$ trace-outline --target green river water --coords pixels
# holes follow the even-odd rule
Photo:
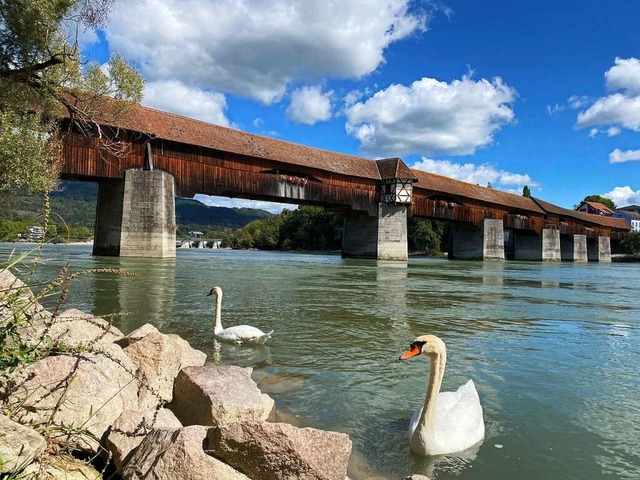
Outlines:
[[[462,262],[414,257],[404,263],[341,259],[338,255],[320,255],[217,250],[179,250],[174,260],[91,257],[91,246],[47,246],[33,281],[49,279],[68,261],[72,270],[117,266],[140,276],[81,275],[73,284],[66,304],[99,315],[126,313],[114,322],[125,334],[149,321],[165,333],[177,333],[209,356],[209,361],[253,367],[259,387],[275,399],[279,419],[304,427],[308,426],[348,433],[354,444],[349,473],[354,480],[373,478],[399,479],[410,473],[422,473],[439,480],[450,479],[640,479],[640,264],[570,264]],[[470,378],[474,379],[484,410],[486,438],[474,457],[427,459],[410,453],[406,432],[411,413],[423,403],[429,364],[424,357],[400,363],[397,358],[417,335],[435,333],[447,343],[448,355],[443,390],[453,390]],[[213,301],[204,295],[217,283],[224,291],[222,315],[224,327],[244,323],[275,332],[265,346],[253,347],[220,344],[213,339]],[[0,244],[0,260],[4,262],[12,249],[24,250],[26,245]]]

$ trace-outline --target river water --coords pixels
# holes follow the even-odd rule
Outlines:
[[[168,260],[91,257],[91,246],[50,246],[46,247],[33,282],[51,278],[68,261],[72,270],[111,267],[138,273],[136,278],[91,273],[75,279],[66,304],[100,315],[119,314],[113,321],[125,334],[149,321],[166,333],[177,333],[209,356],[209,361],[253,367],[259,387],[275,399],[279,419],[303,427],[309,426],[348,433],[354,444],[349,473],[353,479],[381,478],[398,479],[409,473],[423,473],[435,479],[640,479],[640,264],[553,264],[510,262],[498,263],[452,261],[412,257],[408,264],[344,259],[336,255],[322,255],[216,250],[179,250],[177,259]],[[423,403],[429,363],[422,357],[399,363],[398,357],[418,334],[435,333],[446,342],[449,354],[442,390],[454,390],[470,377],[475,381],[484,410],[487,437],[474,456],[427,459],[411,454],[405,432],[413,411]],[[220,344],[213,339],[213,300],[205,294],[217,283],[224,291],[222,314],[224,326],[247,323],[275,333],[265,346],[253,347]],[[12,248],[23,250],[25,245],[0,244],[0,261],[5,261]]]

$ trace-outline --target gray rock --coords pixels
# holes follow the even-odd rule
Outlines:
[[[11,473],[20,470],[32,462],[37,457],[44,452],[46,445],[46,441],[41,435],[31,428],[15,422],[3,415],[0,415],[0,457],[4,461],[0,465],[0,473]]]
[[[123,353],[121,348],[114,344],[101,345],[104,353],[89,353],[47,357],[19,370],[14,378],[21,387],[12,395],[11,400],[23,413],[21,421],[27,423],[52,421],[64,431],[70,428],[79,429],[84,433],[73,433],[71,440],[78,448],[96,452],[99,440],[124,409],[138,409],[138,384],[136,378],[136,365]]]
[[[192,426],[179,429],[154,430],[148,434],[137,449],[133,451],[123,469],[123,480],[167,480],[171,479],[192,480],[212,479],[221,480],[248,480],[248,477],[222,462],[205,453],[207,434],[207,427],[199,426]]]
[[[203,366],[206,360],[206,354],[190,347],[188,343],[176,335],[167,335],[157,332],[146,335],[134,343],[124,348],[124,352],[131,358],[138,368],[141,389],[139,393],[141,409],[154,408],[172,400],[174,381],[180,370],[185,367],[194,366]]]
[[[221,423],[234,422],[246,420],[263,421],[268,418],[274,407],[274,401],[267,395],[261,393],[256,384],[251,378],[252,369],[226,365],[207,365],[200,367],[189,367],[181,370],[176,379],[174,386],[173,402],[168,406],[176,415],[184,425],[215,425]]]
[[[149,409],[144,411],[138,410],[125,410],[115,421],[111,427],[105,442],[107,447],[112,454],[114,463],[120,472],[122,466],[126,461],[126,457],[139,445],[150,431],[154,429],[174,429],[183,427],[180,422],[170,410],[162,408],[160,409]]]
[[[246,421],[220,425],[210,429],[208,437],[209,449],[213,455],[246,474],[252,479],[277,480],[311,479],[318,480],[344,480],[346,476],[352,444],[347,434],[319,430],[311,428],[299,428],[284,423],[250,422]]]

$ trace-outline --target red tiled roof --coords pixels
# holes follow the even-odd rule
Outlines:
[[[414,189],[418,189],[422,188],[441,192],[458,197],[464,197],[490,203],[497,205],[504,205],[513,209],[537,213],[538,214],[544,214],[544,211],[534,202],[530,198],[468,183],[416,169],[412,169],[413,174],[418,178],[418,182],[413,185]]]
[[[375,161],[360,157],[333,152],[248,133],[135,104],[129,103],[125,113],[121,115],[114,113],[122,108],[124,101],[101,97],[87,106],[94,112],[94,119],[101,124],[146,134],[160,139],[293,164],[341,174],[378,180],[382,178],[415,178],[414,188],[432,190],[459,197],[505,206],[513,209],[541,214],[548,212],[575,218],[589,223],[628,230],[628,224],[622,219],[588,214],[555,206],[547,202],[476,185],[415,169],[410,169],[398,158]],[[606,208],[603,204],[593,203]]]
[[[99,105],[93,104],[102,114],[98,114],[96,119],[102,124],[152,135],[157,138],[239,154],[288,163],[348,175],[376,179],[380,179],[378,168],[375,161],[360,157],[338,153],[274,139],[208,123],[178,115],[135,104],[129,104],[124,115],[112,114],[123,101],[110,99],[101,99]]]
[[[605,205],[599,202],[583,201],[578,208],[584,204],[586,204],[597,210],[601,211],[609,215],[613,214],[615,212],[614,211]]]
[[[379,170],[381,179],[415,179],[415,175],[413,173],[399,157],[386,159],[376,160],[377,165]]]
[[[609,217],[611,216],[589,214],[575,210],[566,209],[552,204],[537,198],[534,198],[535,202],[539,204],[545,211],[555,215],[577,219],[583,222],[612,228],[628,230],[628,226],[627,222],[620,218]]]

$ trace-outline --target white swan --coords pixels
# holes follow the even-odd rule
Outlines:
[[[232,342],[240,344],[245,343],[265,343],[270,337],[274,330],[266,333],[255,327],[247,325],[239,325],[223,329],[221,321],[222,289],[218,286],[214,286],[206,296],[216,296],[216,308],[214,328],[214,334],[215,338],[221,341]]]
[[[416,411],[411,420],[408,433],[411,449],[420,455],[439,455],[460,452],[480,443],[484,437],[485,430],[482,407],[474,383],[470,380],[454,392],[439,392],[444,374],[446,362],[446,347],[441,339],[432,335],[424,335],[416,338],[407,351],[399,357],[401,361],[422,354],[428,355],[431,359],[430,374],[424,406]]]

